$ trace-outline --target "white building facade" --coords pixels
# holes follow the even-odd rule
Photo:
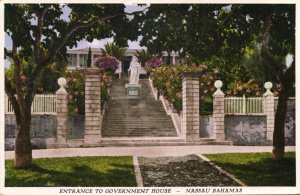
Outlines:
[[[68,57],[68,69],[74,69],[83,68],[87,66],[88,53],[89,49],[90,48],[85,48],[83,49],[69,50],[67,51]],[[135,55],[137,51],[142,51],[139,49],[126,49],[125,56],[125,57],[122,61],[122,71],[127,71],[129,67],[131,59]],[[91,48],[91,55],[92,57],[91,62],[92,68],[94,65],[94,59],[101,55],[101,50],[96,48]],[[170,56],[171,56],[171,64],[174,65],[179,63],[179,55],[174,52],[172,52]],[[162,57],[162,61],[163,61],[165,65],[167,60],[168,56],[169,55],[165,52],[164,52]]]

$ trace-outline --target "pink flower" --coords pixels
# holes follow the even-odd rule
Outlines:
[[[28,78],[23,74],[20,76],[20,78],[23,82],[24,81]]]
[[[74,108],[73,112],[76,113],[78,113],[78,108]]]
[[[73,78],[73,82],[77,82],[77,79],[75,78]]]
[[[80,93],[77,91],[75,91],[74,94],[77,95]]]
[[[69,100],[72,100],[73,98],[73,96],[69,94]]]

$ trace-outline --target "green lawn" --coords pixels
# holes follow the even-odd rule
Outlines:
[[[74,157],[70,158],[52,158],[34,159],[32,167],[26,170],[17,170],[13,168],[13,160],[7,160],[5,164],[6,169],[5,180],[5,186],[10,187],[47,187],[51,186],[55,187],[66,186],[96,186],[100,187],[119,186],[125,187],[130,186],[136,186],[132,157]]]
[[[236,154],[232,153],[228,154],[210,154],[204,155],[208,158],[213,162],[221,167],[228,172],[232,174],[243,182],[249,186],[296,186],[296,167],[295,152],[289,152],[285,154],[286,158],[280,161],[273,161],[271,158],[271,153],[240,153]]]

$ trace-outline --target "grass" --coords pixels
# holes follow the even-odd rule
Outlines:
[[[285,155],[285,159],[279,161],[275,161],[270,157],[272,157],[271,153],[241,153],[233,154],[235,153],[225,154],[210,154],[204,155],[208,158],[213,162],[221,167],[228,172],[232,174],[243,182],[249,186],[296,186],[296,167],[295,152],[286,152]]]
[[[133,163],[132,157],[72,157],[70,158],[52,158],[34,159],[32,168],[24,170],[18,170],[14,169],[12,160],[7,160],[5,163],[6,172],[5,177],[5,187],[58,187],[62,186],[71,187],[78,186],[93,187],[108,187],[121,186],[123,187],[136,186]]]

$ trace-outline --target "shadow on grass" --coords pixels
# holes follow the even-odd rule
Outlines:
[[[216,155],[207,155],[213,162],[223,168],[223,169],[236,176],[237,178],[246,183],[246,185],[253,186],[296,186],[296,166],[295,157],[289,156],[282,160],[276,161],[272,160],[271,157],[261,156],[260,155],[259,160],[254,160],[254,156],[244,156],[244,158],[250,158],[247,160],[238,161],[238,160],[234,161],[234,158],[226,158],[222,159]]]
[[[120,186],[124,187],[131,186],[136,186],[135,179],[133,172],[133,166],[128,165],[116,164],[110,164],[107,166],[114,167],[103,171],[96,170],[88,166],[74,163],[74,166],[69,167],[64,170],[55,170],[51,168],[46,168],[39,165],[35,164],[30,168],[26,170],[19,170],[11,169],[8,177],[6,177],[5,184],[6,187],[60,187],[64,186],[73,187],[77,186],[104,187],[113,187]]]

